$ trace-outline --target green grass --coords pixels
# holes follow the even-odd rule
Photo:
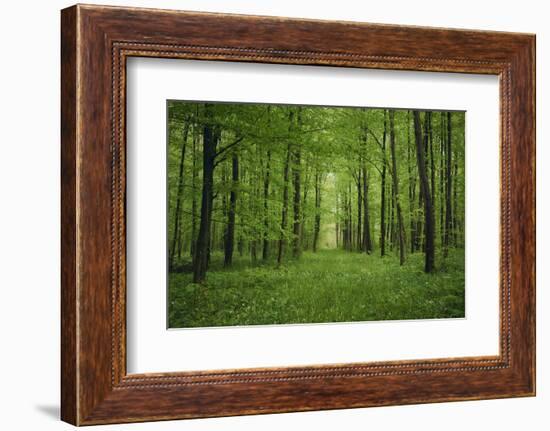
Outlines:
[[[409,255],[405,264],[400,268],[398,258],[391,256],[380,258],[378,254],[370,255],[334,250],[304,253],[299,261],[289,261],[277,269],[273,262],[252,266],[248,258],[237,258],[232,268],[224,269],[221,264],[222,256],[213,254],[211,267],[204,285],[193,284],[191,274],[169,273],[169,324],[170,328],[307,323],[366,321],[465,317],[464,276],[464,250],[451,250],[448,257],[436,256],[437,270],[430,275],[423,272],[423,253]]]

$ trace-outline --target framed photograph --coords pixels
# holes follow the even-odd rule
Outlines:
[[[62,156],[62,420],[82,425],[528,396],[535,395],[535,35],[81,5],[62,10]]]

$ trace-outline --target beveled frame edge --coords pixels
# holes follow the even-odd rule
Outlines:
[[[75,425],[337,408],[533,395],[535,390],[535,297],[534,82],[535,37],[530,35],[347,23],[79,5],[63,10],[62,16],[62,419]],[[125,362],[125,62],[127,56],[137,56],[381,68],[498,74],[501,82],[501,353],[498,357],[463,358],[302,367],[126,375]],[[217,25],[207,36],[202,29],[208,25]],[[336,33],[338,38],[318,37]]]

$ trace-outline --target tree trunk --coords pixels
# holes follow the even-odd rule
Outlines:
[[[216,154],[217,140],[217,134],[212,123],[213,118],[212,105],[206,103],[204,107],[205,122],[203,130],[203,180],[201,202],[200,223],[193,263],[193,279],[194,283],[204,283],[208,267],[210,235],[212,216],[213,190],[213,185],[214,163]]]
[[[260,209],[258,204],[260,196],[260,188],[261,180],[257,170],[252,170],[249,180],[249,185],[251,192],[249,195],[249,207],[253,212],[255,214],[260,214]],[[258,244],[260,237],[257,226],[254,222],[250,228],[252,240],[250,245],[251,259],[252,263],[256,263],[257,259],[257,254]]]
[[[436,225],[435,210],[437,199],[435,179],[435,165],[434,156],[433,141],[432,118],[432,112],[426,112],[427,120],[426,120],[428,127],[430,164],[431,184],[432,201],[434,208],[434,234],[436,230]]]
[[[347,228],[348,224],[347,207],[347,197],[345,191],[344,193],[340,200],[341,200],[342,216],[342,246],[344,250],[348,250],[347,243]]]
[[[314,227],[313,248],[313,252],[317,251],[320,229],[321,215],[320,211],[321,205],[321,174],[316,171],[315,178],[315,208]]]
[[[336,209],[336,218],[335,229],[336,243],[336,247],[338,250],[340,243],[339,237],[340,235],[340,231],[339,212],[339,195],[340,194],[336,193],[336,199],[335,197],[336,203],[335,207]]]
[[[176,204],[174,218],[174,229],[172,242],[169,255],[169,268],[173,268],[176,252],[176,248],[181,241],[180,223],[181,215],[182,200],[184,181],[184,165],[187,139],[189,124],[186,120],[183,131],[182,142],[180,157],[178,181],[176,196]]]
[[[288,196],[290,153],[290,143],[287,147],[286,156],[283,172],[283,201],[281,221],[281,232],[278,244],[278,249],[277,262],[279,266],[282,262],[286,240],[285,236],[286,232],[287,225],[288,205]],[[292,121],[292,112],[289,119]]]
[[[208,249],[208,267],[210,263],[211,253],[212,250],[215,250],[216,246],[216,240],[217,224],[216,222],[212,217],[211,226],[210,241]],[[212,214],[215,214],[216,210],[216,203],[214,199],[213,198],[212,207]]]
[[[368,183],[368,171],[365,164],[363,167],[363,173],[362,178],[363,182],[362,186],[363,188],[362,198],[363,196],[363,249],[368,255],[373,251],[372,242],[370,230],[370,217],[369,213],[368,192],[369,188]]]
[[[386,169],[387,165],[386,154],[386,141],[387,131],[386,110],[384,110],[384,128],[382,142],[382,164],[383,162],[381,173],[381,200],[380,231],[380,253],[382,257],[385,255],[386,223]]]
[[[311,169],[308,169],[310,163],[309,163],[307,159],[302,164],[304,172],[304,175],[302,175],[303,180],[301,182],[302,195],[301,206],[301,219],[300,234],[301,250],[307,250],[308,246],[307,226],[306,213],[308,194],[309,189],[310,185],[311,173]]]
[[[294,193],[293,198],[293,245],[292,250],[294,258],[299,258],[301,254],[301,225],[302,221],[301,206],[301,195],[300,191],[301,183],[301,150],[299,145],[295,144],[293,151],[293,156],[292,173]]]
[[[425,247],[425,266],[424,271],[428,273],[432,272],[434,268],[435,247],[434,238],[433,208],[426,169],[425,156],[425,151],[422,136],[422,128],[420,120],[420,114],[418,110],[413,112],[414,121],[416,148],[417,164],[424,205]]]
[[[269,195],[271,160],[271,153],[268,149],[267,154],[266,168],[263,187],[264,213],[264,228],[263,237],[262,256],[262,260],[266,261],[269,257],[269,208],[268,203]]]
[[[344,219],[343,218],[343,222],[342,241],[344,250],[348,251],[349,249],[348,233],[349,229],[348,203],[347,192],[345,192],[343,196],[343,200],[342,204],[343,204],[342,210]]]
[[[452,225],[452,205],[451,201],[452,185],[452,174],[451,170],[452,162],[452,154],[451,137],[452,133],[451,122],[451,112],[447,112],[447,125],[446,160],[446,194],[445,226],[444,243],[444,257],[447,257]]]
[[[453,189],[453,202],[452,209],[453,207],[452,216],[452,222],[453,244],[456,248],[458,241],[458,210],[457,212],[458,199],[456,183]],[[453,166],[453,175],[455,179],[458,178],[458,162],[455,156]]]
[[[222,192],[222,202],[221,206],[222,214],[222,220],[228,220],[229,214],[228,196],[226,192]],[[222,251],[224,254],[224,260],[225,258],[225,249],[227,242],[227,238],[229,222],[227,221],[223,228]],[[228,181],[226,165],[222,163],[221,169],[222,167],[222,174],[221,172],[222,179],[222,183],[225,187]],[[230,193],[233,186],[231,184]],[[213,210],[215,214],[215,206]]]
[[[362,185],[362,171],[361,166],[362,164],[360,159],[359,164],[359,169],[357,175],[356,181],[357,197],[357,228],[356,226],[357,232],[357,250],[362,252],[363,246],[363,237],[362,233],[363,221],[362,208],[363,208]]]
[[[256,238],[253,238],[251,241],[250,246],[251,260],[254,264],[257,260],[257,242]]]
[[[196,243],[197,202],[196,195],[196,186],[198,173],[196,167],[196,149],[198,130],[195,124],[193,127],[193,143],[192,178],[192,220],[190,248],[190,256],[193,257],[194,255]]]
[[[353,250],[353,214],[351,208],[351,181],[348,185],[348,250],[351,251]]]
[[[408,173],[409,185],[408,189],[409,205],[409,215],[410,237],[410,252],[415,253],[415,246],[417,242],[416,220],[415,209],[416,201],[415,203],[416,189],[416,177],[414,174],[414,167],[412,166],[410,130],[410,111],[407,111],[407,159]]]
[[[440,116],[440,149],[439,172],[439,209],[440,207],[439,216],[439,226],[440,242],[444,247],[445,241],[445,225],[444,221],[445,213],[445,198],[446,194],[445,169],[446,166],[445,161],[445,148],[446,144],[445,133],[445,113],[441,111]]]
[[[233,257],[235,230],[235,218],[237,198],[237,192],[239,185],[239,161],[238,156],[235,152],[232,157],[232,183],[227,217],[228,217],[225,239],[224,256],[224,266],[231,266]]]
[[[400,265],[403,265],[405,261],[405,236],[403,220],[399,195],[398,182],[398,177],[396,156],[395,147],[395,136],[394,115],[394,111],[390,110],[389,114],[390,122],[390,140],[392,163],[392,177],[394,192],[394,203],[397,214],[397,222],[399,246],[400,258]]]
[[[392,252],[395,245],[396,228],[395,230],[396,225],[395,220],[395,211],[396,213],[395,204],[395,189],[393,185],[393,180],[389,185],[391,191],[390,198],[388,201],[388,210],[389,216],[387,228],[388,231],[387,242],[389,242],[389,248]]]

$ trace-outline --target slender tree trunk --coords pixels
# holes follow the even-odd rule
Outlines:
[[[397,219],[399,243],[400,261],[400,265],[403,265],[405,261],[405,234],[402,214],[398,186],[398,177],[396,156],[395,147],[395,134],[394,115],[394,111],[390,110],[389,114],[390,122],[390,140],[392,163],[392,176],[394,192],[394,204],[396,208],[397,215]]]
[[[363,186],[363,194],[362,192],[363,200],[363,249],[368,255],[373,251],[372,242],[370,230],[370,219],[369,210],[368,195],[369,185],[368,183],[369,179],[368,170],[365,164],[363,167],[363,173],[362,177],[363,181],[362,188]]]
[[[347,192],[344,192],[342,196],[342,208],[341,206],[342,212],[342,245],[343,249],[347,251],[348,249],[348,238],[347,234],[348,230],[349,219],[347,211]]]
[[[294,191],[293,200],[293,243],[292,252],[294,258],[299,258],[301,254],[301,228],[302,224],[301,203],[301,195],[300,191],[301,183],[301,150],[299,144],[294,145],[293,155],[292,174]]]
[[[314,225],[313,248],[313,252],[317,251],[320,230],[321,218],[321,174],[316,171],[315,178],[315,210]]]
[[[289,195],[288,191],[289,185],[289,175],[290,153],[291,149],[290,144],[287,146],[286,157],[283,172],[283,202],[281,220],[281,233],[278,244],[278,249],[277,262],[279,266],[282,262],[286,240],[287,219],[288,215],[288,201]],[[290,116],[292,122],[292,112]]]
[[[432,117],[432,112],[426,112],[428,128],[429,140],[430,167],[431,181],[431,185],[432,201],[434,208],[434,213],[435,215],[435,210],[437,199],[436,195],[435,172],[435,164],[434,157],[433,140]],[[436,230],[436,220],[434,216],[434,233]]]
[[[423,143],[422,129],[419,111],[413,111],[415,133],[416,149],[417,163],[421,188],[424,202],[425,232],[425,266],[424,271],[428,273],[432,272],[434,268],[435,247],[434,238],[433,208],[426,169],[425,156],[425,151]]]
[[[208,265],[209,267],[211,255],[211,251],[216,249],[216,236],[217,228],[216,230],[217,225],[216,221],[212,217],[211,226],[210,241],[208,249]],[[216,203],[214,199],[213,198],[212,207],[212,214],[215,214],[216,210]]]
[[[352,196],[352,188],[351,183],[349,184],[348,203],[349,227],[348,236],[349,236],[348,240],[349,244],[349,251],[353,251],[354,245],[354,222],[353,218],[352,201],[353,201]]]
[[[393,216],[392,212],[393,208],[393,201],[392,192],[393,188],[391,182],[391,177],[390,180],[386,182],[386,211],[385,236],[385,244],[387,249],[392,250],[391,236],[392,234],[392,222]]]
[[[458,201],[456,182],[454,184],[453,191],[452,220],[453,244],[456,248],[458,240],[458,213],[457,209]],[[455,157],[453,166],[453,175],[455,179],[458,178],[458,166],[457,157]]]
[[[291,135],[291,139],[294,141],[291,146],[291,171],[293,191],[292,206],[293,204],[293,217],[292,230],[293,234],[292,243],[292,254],[294,258],[299,258],[301,254],[301,234],[302,220],[301,197],[301,146],[300,142],[297,142],[295,137]],[[301,126],[301,108],[298,108],[296,114],[296,123],[299,130]],[[294,131],[293,115],[290,122],[290,130]]]
[[[349,221],[348,200],[348,195],[347,190],[344,196],[344,215],[345,219],[344,222],[344,236],[342,239],[344,243],[344,249],[348,252],[350,248],[349,239],[349,232],[350,228]]]
[[[184,183],[184,166],[187,138],[189,127],[189,122],[186,120],[183,131],[179,168],[178,182],[176,196],[176,204],[174,218],[174,229],[172,242],[169,255],[169,266],[171,269],[174,265],[174,261],[176,253],[176,248],[181,240],[181,234],[180,230],[182,199]]]
[[[249,182],[249,186],[252,191],[250,197],[249,208],[256,214],[260,214],[260,209],[258,205],[260,194],[260,188],[261,180],[257,170],[251,172]],[[257,260],[258,241],[261,237],[258,233],[257,225],[253,224],[251,227],[251,260],[254,264]]]
[[[197,142],[198,130],[196,124],[193,127],[193,143],[192,178],[192,217],[190,256],[193,257],[195,249],[196,243],[196,235],[197,213],[197,200],[196,195],[197,179],[198,173],[196,167],[196,148]]]
[[[396,211],[395,204],[395,189],[393,185],[393,181],[389,184],[390,190],[390,198],[388,204],[389,210],[388,233],[387,241],[389,242],[390,251],[393,251],[395,244],[396,230],[395,215]]]
[[[263,237],[262,256],[262,260],[266,261],[269,257],[269,208],[268,203],[269,195],[271,160],[271,152],[269,149],[267,152],[266,168],[264,181],[263,188],[264,212],[264,228]]]
[[[239,185],[239,161],[238,156],[235,152],[232,157],[232,184],[231,188],[228,212],[227,228],[225,238],[224,261],[224,266],[228,267],[232,265],[234,248],[235,226],[235,218],[237,199],[237,192]]]
[[[339,211],[339,195],[337,192],[335,197],[336,203],[335,208],[337,209],[335,210],[336,214],[335,233],[336,239],[336,247],[338,250],[340,243],[339,238],[340,234],[340,230]]]
[[[229,222],[228,220],[229,216],[228,194],[224,192],[222,194],[222,220],[227,220],[223,231],[222,250],[225,254],[225,248],[227,243],[227,239]],[[221,168],[222,170],[222,183],[225,187],[228,181],[227,174],[227,169],[225,164],[222,164]],[[233,187],[233,183],[230,188],[230,192]]]
[[[416,221],[416,240],[415,247],[416,251],[420,251],[424,252],[424,244],[425,240],[424,235],[424,225],[423,221],[425,217],[424,212],[424,202],[421,184],[419,188],[418,199],[418,204],[419,214]]]
[[[452,185],[452,174],[451,170],[452,162],[452,147],[451,138],[452,134],[451,121],[451,112],[447,112],[447,124],[446,157],[446,199],[445,222],[444,249],[444,257],[447,257],[448,253],[448,249],[450,242],[450,238],[452,226],[452,205],[451,201]]]
[[[347,235],[348,225],[349,220],[347,212],[347,196],[346,192],[344,192],[341,200],[342,204],[342,244],[344,250],[348,250],[348,243],[347,239],[348,239]]]
[[[357,192],[357,250],[362,252],[363,248],[363,242],[362,229],[363,221],[362,223],[363,218],[362,211],[363,206],[362,187],[362,177],[361,160],[358,166],[360,166],[358,171],[356,184]]]
[[[251,256],[251,260],[254,264],[257,260],[257,241],[254,237],[251,241],[250,248]]]
[[[208,267],[210,236],[212,216],[213,192],[213,184],[214,164],[218,137],[212,124],[213,118],[212,105],[206,103],[204,107],[205,122],[203,130],[203,181],[201,202],[200,223],[193,265],[193,279],[194,283],[201,283],[205,281],[206,274]]]
[[[180,261],[183,247],[183,243],[185,239],[184,236],[185,235],[181,233],[178,235],[177,244],[177,260]]]
[[[384,110],[384,128],[382,142],[382,164],[383,162],[381,173],[381,200],[380,229],[380,253],[382,257],[385,255],[386,223],[386,213],[385,215],[386,207],[386,170],[387,166],[386,151],[387,122],[386,119],[386,110]]]
[[[416,177],[414,174],[414,167],[412,164],[410,131],[411,122],[410,111],[407,111],[407,161],[409,185],[408,189],[409,205],[410,252],[414,253],[417,240],[415,207],[416,203]]]
[[[301,183],[302,194],[301,203],[301,215],[300,236],[301,250],[307,250],[308,246],[307,224],[306,215],[307,202],[308,196],[308,192],[310,187],[311,173],[312,169],[309,169],[309,163],[307,158],[302,165],[304,171],[303,180]]]
[[[445,213],[445,198],[446,194],[445,171],[445,148],[446,144],[445,133],[445,113],[441,111],[440,116],[440,149],[439,172],[439,223],[440,241],[443,246],[445,245],[445,225],[444,221]]]
[[[237,247],[239,254],[240,257],[243,257],[245,244],[244,243],[244,239],[242,229],[239,229],[238,242]]]
[[[348,226],[348,250],[351,251],[353,250],[353,215],[351,207],[351,183],[349,183],[348,186],[348,219],[349,217]]]
[[[343,222],[342,241],[344,250],[349,251],[349,235],[348,237],[349,227],[348,200],[347,190],[343,195],[342,207],[343,217]]]

